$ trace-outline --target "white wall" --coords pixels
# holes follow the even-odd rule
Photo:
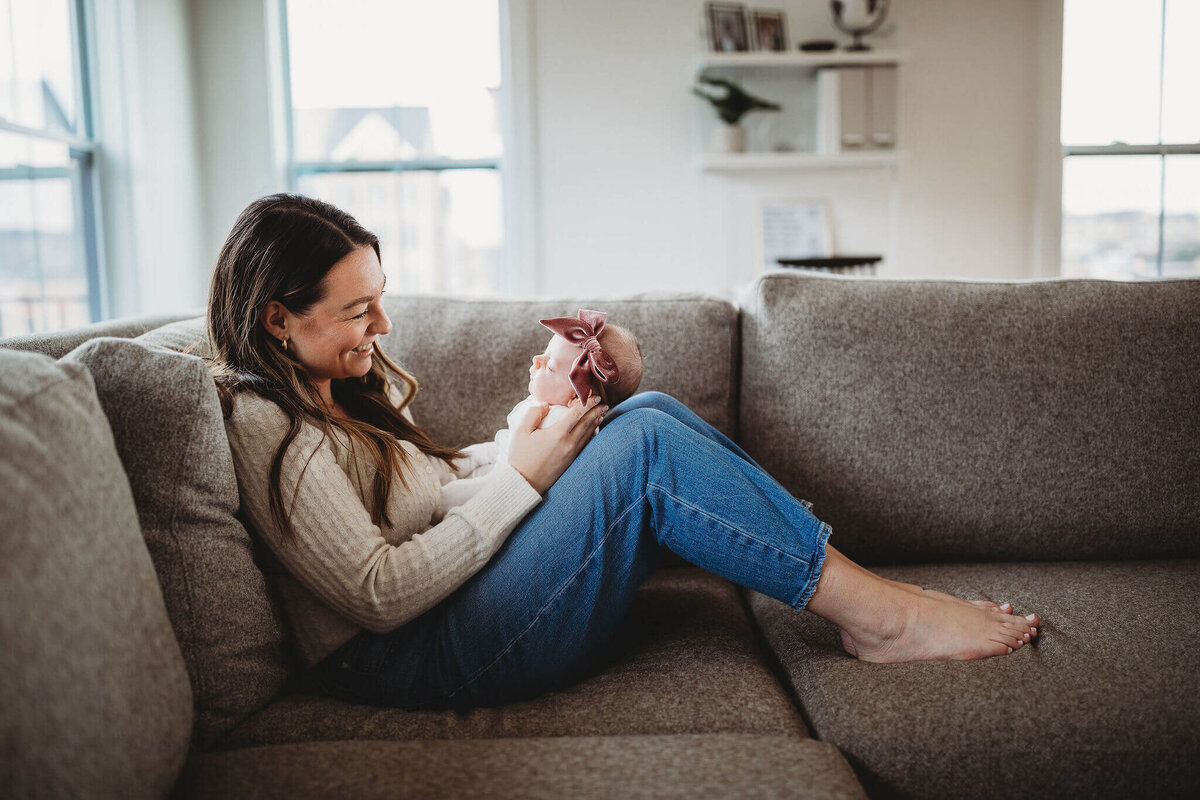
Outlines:
[[[758,274],[753,259],[759,199],[777,196],[824,197],[831,202],[840,252],[885,252],[881,275],[945,275],[1011,278],[1032,276],[1039,200],[1057,218],[1056,192],[1035,191],[1040,138],[1051,136],[1057,148],[1058,53],[1038,32],[1047,8],[1062,4],[1035,0],[896,0],[888,23],[872,43],[908,54],[900,69],[900,148],[905,155],[899,169],[721,175],[701,173],[693,161],[705,142],[695,131],[696,99],[688,93],[701,40],[701,0],[611,0],[607,2],[535,2],[536,78],[542,268],[548,293],[573,291],[587,285],[589,273],[620,289],[692,289],[722,293]],[[845,37],[832,26],[825,1],[770,3],[788,12],[791,40]],[[1053,120],[1044,119],[1042,96],[1054,90]]]
[[[197,117],[200,135],[200,153],[206,221],[204,240],[209,274],[219,250],[239,213],[257,197],[287,189],[279,120],[280,104],[278,78],[279,56],[273,47],[276,38],[272,29],[277,0],[189,0],[191,40],[194,55],[194,78],[197,88]]]
[[[101,205],[102,251],[111,281],[107,293],[108,314],[113,317],[194,308],[203,303],[206,259],[202,238],[205,212],[199,191],[202,181],[197,150],[186,0],[122,0],[101,6],[95,21],[98,133],[104,145],[98,165],[103,193]]]
[[[696,164],[714,116],[691,92],[695,58],[704,46],[703,0],[507,0],[520,51],[509,54],[519,102],[510,127],[521,140],[509,208],[520,249],[511,259],[535,279],[509,281],[513,289],[543,293],[689,290],[728,294],[760,272],[754,260],[758,203],[768,197],[822,197],[830,201],[840,252],[882,252],[888,258],[879,274],[1014,278],[1056,274],[1058,237],[1058,98],[1062,0],[895,0],[890,21],[872,42],[907,54],[900,72],[900,148],[904,156],[899,168],[763,174],[705,174]],[[147,165],[136,222],[144,311],[201,304],[216,251],[242,208],[257,196],[284,189],[279,124],[278,56],[272,50],[273,0],[123,0],[136,11],[138,89],[144,114],[128,150]],[[846,39],[832,27],[825,0],[770,3],[788,12],[791,41],[822,37]]]

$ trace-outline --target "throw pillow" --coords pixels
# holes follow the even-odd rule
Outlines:
[[[284,629],[261,571],[256,565],[251,538],[236,517],[240,494],[215,386],[202,359],[130,340],[103,338],[86,342],[62,360],[86,365],[94,378],[100,402],[110,422],[119,454],[131,483],[143,534],[161,581],[163,595],[191,677],[196,709],[194,749],[204,749],[236,724],[271,701],[288,681],[290,665],[283,650]]]
[[[4,522],[0,548],[0,733],[4,756],[0,760],[0,793],[16,797],[165,797],[183,766],[192,724],[191,694],[186,671],[140,531],[130,487],[87,370],[78,364],[58,364],[42,354],[0,350],[0,517]]]

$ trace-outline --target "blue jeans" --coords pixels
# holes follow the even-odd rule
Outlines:
[[[595,669],[631,604],[636,589],[659,562],[664,547],[703,569],[802,609],[816,589],[831,529],[766,473],[735,444],[669,395],[651,392],[633,397],[608,412],[602,429],[485,566],[445,600],[416,619],[386,634],[362,631],[315,667],[317,682],[327,693],[351,702],[419,709],[467,709],[524,699],[575,683]]]

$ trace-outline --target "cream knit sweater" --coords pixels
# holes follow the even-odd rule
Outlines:
[[[271,461],[289,426],[281,408],[249,391],[236,395],[226,427],[235,463],[244,519],[260,534],[278,561],[266,569],[284,604],[307,664],[315,664],[362,629],[387,633],[433,607],[483,567],[517,525],[541,498],[519,473],[506,463],[493,470],[481,491],[439,520],[443,484],[460,476],[439,460],[427,458],[413,444],[402,444],[411,461],[403,476],[408,486],[394,479],[388,506],[391,528],[374,525],[368,512],[374,471],[364,459],[356,458],[346,437],[333,434],[322,442],[320,430],[306,422],[284,456],[281,475],[282,496],[297,539],[286,545],[271,515],[268,486]]]

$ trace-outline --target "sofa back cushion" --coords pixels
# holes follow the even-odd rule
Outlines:
[[[436,441],[456,447],[492,438],[513,406],[526,396],[530,358],[543,350],[551,335],[537,320],[557,316],[574,316],[580,307],[607,311],[609,321],[630,329],[640,340],[646,369],[639,391],[658,390],[671,393],[724,433],[733,434],[736,423],[736,375],[738,310],[728,301],[697,295],[639,295],[619,299],[479,300],[388,293],[383,304],[393,323],[393,331],[383,338],[382,350],[416,377],[421,387],[413,408],[414,417]],[[140,336],[139,340],[203,356],[210,355],[203,317],[172,323]]]
[[[646,370],[639,391],[658,390],[671,393],[723,432],[733,435],[736,419],[735,367],[738,317],[736,307],[723,300],[701,296],[649,295],[618,299],[480,300],[385,295],[385,307],[395,327],[384,341],[385,352],[415,376],[422,386],[413,407],[414,417],[436,441],[456,446],[492,439],[514,405],[528,395],[528,370],[532,356],[543,351],[552,334],[537,322],[544,317],[574,316],[580,307],[607,311],[609,322],[626,327],[639,338]]]
[[[111,320],[65,330],[16,336],[0,339],[0,348],[41,353],[55,359],[60,358],[87,340],[100,337],[131,338],[181,319],[191,319],[194,315],[173,313],[148,315]]]
[[[284,651],[284,628],[256,562],[250,537],[236,516],[239,506],[238,487],[220,406],[210,373],[201,358],[130,340],[103,338],[86,342],[62,360],[84,365],[92,373],[101,404],[111,425],[118,452],[129,477],[143,534],[161,583],[167,609],[189,670],[195,701],[194,750],[206,749],[218,737],[280,693],[292,670]]]
[[[944,281],[896,281],[774,275],[759,279],[744,309],[740,427],[744,447],[795,494],[815,502],[814,512],[832,525],[834,546],[867,563],[999,559],[1087,559],[1200,555],[1200,452],[1197,443],[1200,401],[1200,281],[1149,282],[1061,281],[992,284]]]
[[[43,355],[0,350],[0,578],[0,742],[0,784],[6,797],[165,798],[185,762],[192,723],[192,704],[187,672],[169,622],[151,560],[141,536],[130,487],[87,370],[79,364],[57,364]]]

